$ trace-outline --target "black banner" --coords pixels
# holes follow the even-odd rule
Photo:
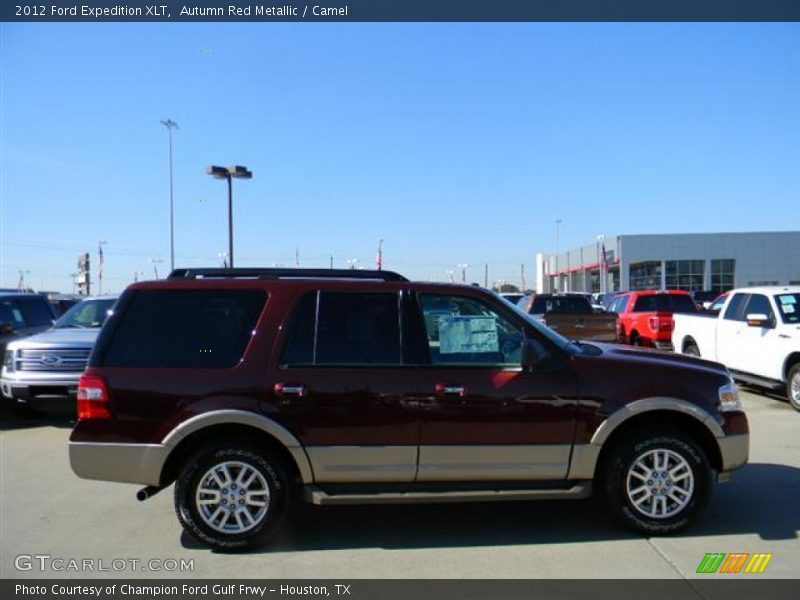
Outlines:
[[[237,22],[311,21],[344,22],[559,22],[567,21],[605,22],[623,22],[670,21],[675,22],[800,21],[800,0],[314,0],[317,4],[288,0],[265,3],[260,0],[201,0],[176,2],[171,0],[43,0],[36,2],[17,0],[4,0],[0,5],[0,20],[7,22]]]
[[[0,580],[0,599],[11,600],[35,599],[40,600],[122,600],[143,599],[176,600],[272,600],[279,598],[304,598],[310,600],[336,599],[341,600],[501,600],[510,599],[543,600],[580,600],[785,600],[797,598],[798,580],[764,580],[740,577],[723,580],[712,576],[706,579],[642,580],[368,580],[361,579],[347,580],[123,580],[101,579],[77,580]]]

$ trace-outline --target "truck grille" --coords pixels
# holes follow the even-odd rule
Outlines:
[[[85,348],[81,349],[21,349],[17,358],[17,371],[83,371],[88,362],[91,349]]]

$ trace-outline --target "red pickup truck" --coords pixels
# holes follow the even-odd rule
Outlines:
[[[673,350],[671,338],[673,323],[672,314],[677,313],[697,313],[698,309],[688,292],[676,290],[660,291],[647,290],[628,292],[619,295],[608,305],[607,312],[616,312],[619,316],[621,341],[640,346],[649,346],[665,350]]]

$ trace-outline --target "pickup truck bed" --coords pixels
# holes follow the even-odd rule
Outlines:
[[[595,313],[587,299],[581,295],[559,294],[539,294],[530,296],[528,303],[523,306],[523,310],[545,325],[570,339],[618,342],[618,316],[614,313]]]

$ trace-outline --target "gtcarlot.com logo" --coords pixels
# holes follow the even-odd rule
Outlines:
[[[704,557],[697,568],[696,572],[705,574],[724,573],[728,574],[751,573],[755,574],[764,572],[766,568],[774,555],[770,553],[706,553]]]

